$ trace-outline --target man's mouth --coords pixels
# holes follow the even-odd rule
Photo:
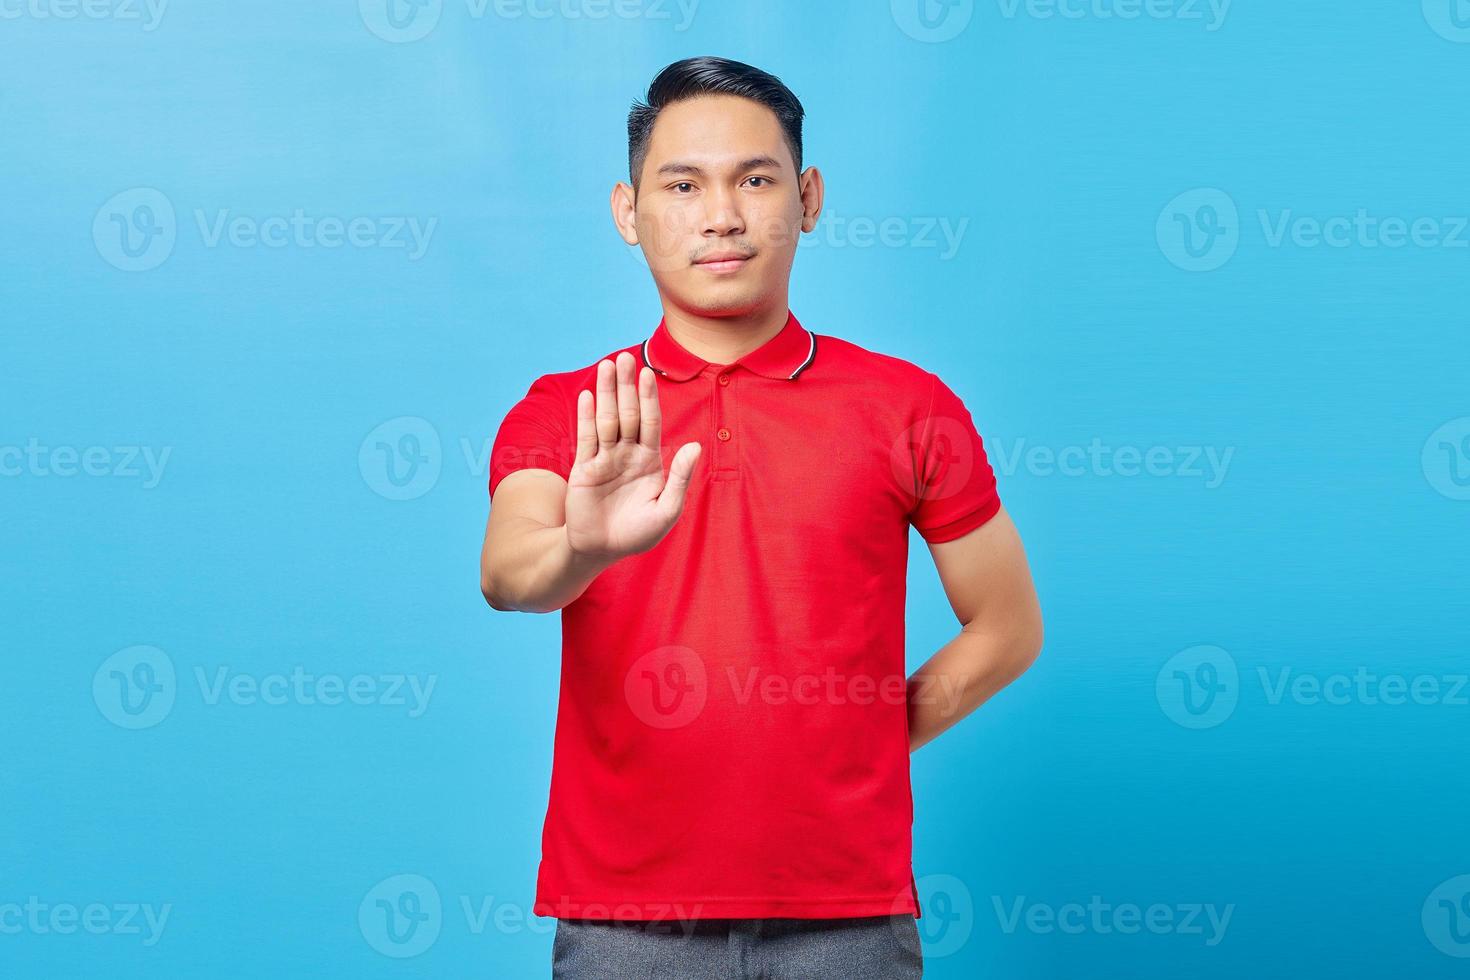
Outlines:
[[[696,261],[695,265],[703,270],[714,273],[727,273],[740,270],[751,257],[747,254],[738,252],[717,252],[706,256]]]

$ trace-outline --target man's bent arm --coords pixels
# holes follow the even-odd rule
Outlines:
[[[481,554],[481,591],[490,606],[501,611],[548,612],[562,608],[580,596],[597,575],[612,563],[577,554],[568,545],[565,521],[566,480],[549,470],[525,469],[506,475],[496,487]]]
[[[963,627],[959,635],[934,655],[907,680],[910,752],[944,732],[1018,677],[1034,662],[1043,644],[1042,615],[1018,531],[1003,508],[986,523],[958,539],[929,545],[948,599]]]

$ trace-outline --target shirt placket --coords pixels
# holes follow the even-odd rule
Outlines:
[[[715,367],[712,379],[712,393],[711,400],[713,429],[711,479],[717,481],[737,480],[739,473],[740,440],[744,434],[740,431],[738,413],[738,391],[740,384],[736,370],[732,367]]]

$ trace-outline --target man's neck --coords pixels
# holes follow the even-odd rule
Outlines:
[[[759,347],[778,334],[788,321],[790,310],[784,302],[779,305],[743,316],[721,317],[705,317],[665,306],[664,320],[670,334],[683,348],[711,364],[729,364]]]

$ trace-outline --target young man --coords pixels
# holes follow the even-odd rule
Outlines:
[[[918,897],[911,865],[909,753],[958,721],[1029,667],[1042,645],[1041,616],[1020,539],[1000,502],[980,437],[962,401],[933,372],[806,328],[787,307],[797,233],[813,231],[823,204],[823,178],[815,166],[802,170],[801,103],[776,77],[739,62],[702,56],[665,67],[629,115],[630,182],[612,189],[612,217],[625,242],[643,248],[664,312],[650,336],[582,369],[540,376],[502,422],[492,451],[489,519],[482,555],[482,592],[494,609],[563,613],[562,682],[534,914],[555,916],[554,977],[919,977]],[[904,611],[909,526],[926,540],[962,630],[911,677],[904,677]]]

